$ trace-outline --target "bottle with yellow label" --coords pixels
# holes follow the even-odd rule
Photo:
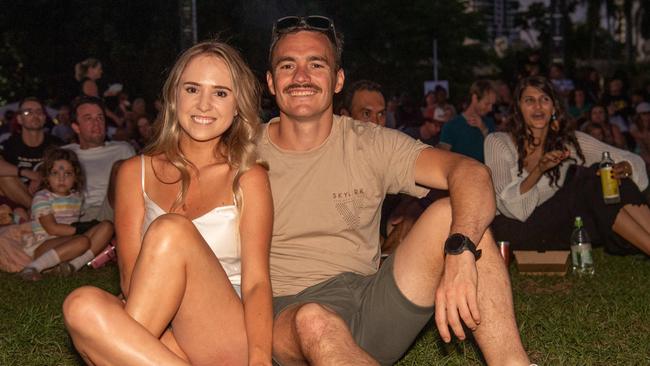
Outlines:
[[[599,171],[601,180],[603,197],[605,204],[614,204],[620,202],[619,185],[618,179],[615,179],[612,175],[612,169],[614,162],[610,155],[608,151],[602,152],[602,159],[599,165]]]

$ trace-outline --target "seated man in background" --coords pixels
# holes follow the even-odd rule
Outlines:
[[[386,125],[386,102],[381,90],[381,86],[377,83],[369,80],[359,80],[351,85],[345,93],[343,103],[345,104],[341,110],[341,115],[349,116],[358,121],[369,122],[384,126]]]
[[[44,128],[46,120],[45,107],[39,99],[34,97],[29,97],[22,100],[19,104],[19,110],[17,116],[17,120],[21,128],[20,134],[15,134],[1,144],[3,160],[0,160],[0,194],[19,205],[27,209],[31,206],[32,195],[40,185],[41,179],[40,174],[34,170],[43,160],[43,155],[46,149],[51,146],[58,146],[62,144],[61,140],[46,133]]]
[[[496,101],[496,94],[490,81],[486,80],[478,80],[471,85],[470,90],[470,104],[464,111],[443,125],[440,137],[440,142],[438,147],[471,157],[483,163],[484,159],[483,145],[485,136],[490,133],[495,131],[496,127],[494,121],[486,115],[492,111],[493,106]]]
[[[86,96],[78,99],[73,109],[72,128],[78,136],[79,143],[75,143],[63,146],[76,153],[86,174],[86,186],[84,194],[85,198],[83,203],[81,221],[104,220],[113,221],[113,211],[107,196],[114,171],[115,163],[129,158],[135,155],[134,149],[129,143],[121,141],[105,141],[106,134],[105,121],[105,107],[103,102],[100,98]]]
[[[384,254],[392,253],[407,234],[415,221],[426,207],[436,199],[445,194],[440,191],[433,189],[429,195],[421,200],[404,194],[387,194],[382,205],[380,231],[382,243],[382,250]],[[344,91],[343,104],[341,115],[348,116],[358,121],[369,122],[385,127],[386,121],[386,104],[381,87],[378,83],[368,80],[360,80],[353,83]],[[432,146],[437,145],[440,127],[433,123],[427,124],[425,118],[424,127],[408,127],[403,131],[412,137]],[[419,135],[415,136],[422,130],[426,131]]]

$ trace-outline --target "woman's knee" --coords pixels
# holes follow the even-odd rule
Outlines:
[[[184,216],[176,214],[164,214],[155,219],[148,228],[143,239],[143,249],[149,247],[154,247],[161,251],[174,250],[178,244],[183,246],[184,240],[191,231],[196,229],[192,222]]]
[[[105,319],[103,311],[108,303],[107,294],[102,290],[95,287],[85,286],[77,289],[70,293],[66,298],[63,304],[63,313],[66,326],[72,333],[78,333],[84,330],[98,330],[103,323],[111,319]]]

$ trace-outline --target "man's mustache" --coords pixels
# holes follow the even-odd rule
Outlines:
[[[314,84],[310,83],[305,83],[301,84],[295,83],[289,85],[282,90],[286,93],[289,92],[293,89],[312,89],[318,91],[316,92],[321,92],[322,90],[321,88]]]

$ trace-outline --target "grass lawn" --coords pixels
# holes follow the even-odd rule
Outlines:
[[[516,311],[523,341],[532,361],[542,365],[650,365],[650,292],[647,287],[650,282],[650,261],[641,257],[616,257],[604,255],[600,249],[594,253],[597,273],[593,278],[563,277],[538,277],[519,275],[513,265],[511,271]],[[112,265],[99,270],[86,270],[71,278],[49,278],[36,283],[24,283],[14,275],[0,272],[0,365],[82,365],[62,324],[61,305],[66,295],[75,288],[87,284],[98,286],[114,293],[118,292],[118,275],[116,266]],[[447,346],[439,340],[434,325],[429,325],[423,332],[412,348],[398,365],[470,365],[483,363],[477,348],[473,342],[455,342]]]

